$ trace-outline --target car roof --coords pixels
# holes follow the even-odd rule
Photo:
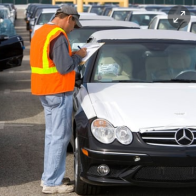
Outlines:
[[[196,16],[191,16],[190,21],[191,22],[195,22],[196,20]]]
[[[80,12],[79,15],[82,16],[80,15],[85,16],[83,15],[89,16],[93,16],[91,15],[99,16],[95,13],[85,12]]]
[[[168,7],[169,5],[169,7],[172,5],[163,4],[165,5],[161,4],[141,4],[137,6],[140,7]]]
[[[159,15],[155,16],[156,18],[161,19],[168,19],[168,15],[166,14],[167,15],[162,14],[164,15]],[[170,15],[170,18],[172,18],[172,15]],[[176,18],[176,15],[174,15],[175,17],[173,18]]]
[[[83,4],[83,6],[87,7],[91,7],[92,5],[87,4]],[[77,4],[75,4],[74,7],[77,7]]]
[[[139,8],[125,7],[113,7],[112,10],[115,11],[133,11],[131,10],[136,11],[143,11],[141,10],[145,11],[147,10]]]
[[[81,20],[80,22],[84,28],[85,26],[96,27],[106,27],[104,26],[111,27],[117,26],[126,27],[139,28],[141,27],[137,24],[133,22],[125,21],[120,21],[116,20],[108,21],[96,20],[92,22],[92,20]]]
[[[80,15],[80,20],[114,20],[114,18],[108,16],[96,15],[91,15],[84,14]]]
[[[42,13],[56,13],[56,10],[59,8],[55,8],[47,9],[49,8],[44,8],[42,11]]]
[[[138,11],[140,12],[136,11],[137,12],[133,11],[134,16],[135,15],[146,14],[153,14],[162,15],[160,14],[164,15],[168,15],[164,12],[158,11]]]
[[[10,10],[6,7],[2,6],[2,8],[0,5],[0,10],[8,10],[8,11]]]
[[[159,15],[155,16],[156,18],[161,19],[168,19],[168,15],[170,19],[175,18],[176,18],[176,15],[169,15],[165,14],[167,15]],[[196,16],[192,16],[191,14],[190,19],[191,20],[195,20],[196,18]]]
[[[151,29],[127,29],[120,29],[116,30],[106,30],[98,31],[94,33],[90,36],[93,40],[95,42],[101,40],[135,40],[133,39],[139,40],[143,39],[158,40],[175,40],[192,41],[196,41],[196,36],[195,34],[183,31],[181,31],[167,30],[167,34],[165,31],[166,30],[159,30],[159,31]]]
[[[83,12],[78,14],[80,14],[80,20],[79,18],[80,22],[83,20],[87,20],[91,21],[92,24],[92,20],[100,20],[104,21],[102,20],[107,21],[111,21],[115,20],[114,18],[107,16],[98,15],[94,13],[88,13],[84,12],[83,14]],[[54,19],[55,15],[56,14],[54,14],[51,19],[52,20]]]

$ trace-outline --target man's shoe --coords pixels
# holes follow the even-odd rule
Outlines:
[[[63,178],[62,184],[66,185],[70,184],[70,179],[68,178]],[[40,185],[42,188],[44,185],[44,181],[42,179]]]
[[[74,191],[74,185],[66,185],[52,186],[54,187],[50,186],[45,186],[44,184],[42,191],[44,193],[52,194],[55,193],[69,193]]]

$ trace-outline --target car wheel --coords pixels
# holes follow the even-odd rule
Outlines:
[[[78,139],[76,136],[75,143],[75,150],[74,157],[75,155],[74,163],[75,179],[75,192],[79,195],[95,195],[100,193],[100,187],[92,185],[90,185],[84,182],[80,179],[81,168],[80,159],[80,151],[78,145]]]

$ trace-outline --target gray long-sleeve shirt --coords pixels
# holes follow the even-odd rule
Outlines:
[[[53,61],[57,69],[60,74],[65,74],[70,72],[77,68],[82,59],[82,57],[78,55],[73,55],[70,57],[68,48],[68,44],[67,40],[63,34],[60,34],[58,37],[53,40],[52,41],[50,44],[50,53],[49,55],[50,57]]]

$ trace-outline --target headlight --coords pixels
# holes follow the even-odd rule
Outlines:
[[[91,126],[91,129],[92,133],[97,140],[103,143],[107,144],[112,143],[115,139],[115,130],[113,126],[107,121],[102,119],[97,119],[94,121],[93,122]]]
[[[124,127],[117,127],[116,132],[116,137],[119,142],[126,145],[131,143],[133,138],[133,136],[131,132],[128,128],[123,126]]]
[[[132,133],[128,128],[124,126],[115,128],[107,121],[103,119],[98,119],[94,120],[91,126],[91,130],[94,137],[99,141],[106,144],[110,144],[111,143],[116,139],[121,143],[125,145],[127,145],[131,143],[133,139],[133,137]]]

